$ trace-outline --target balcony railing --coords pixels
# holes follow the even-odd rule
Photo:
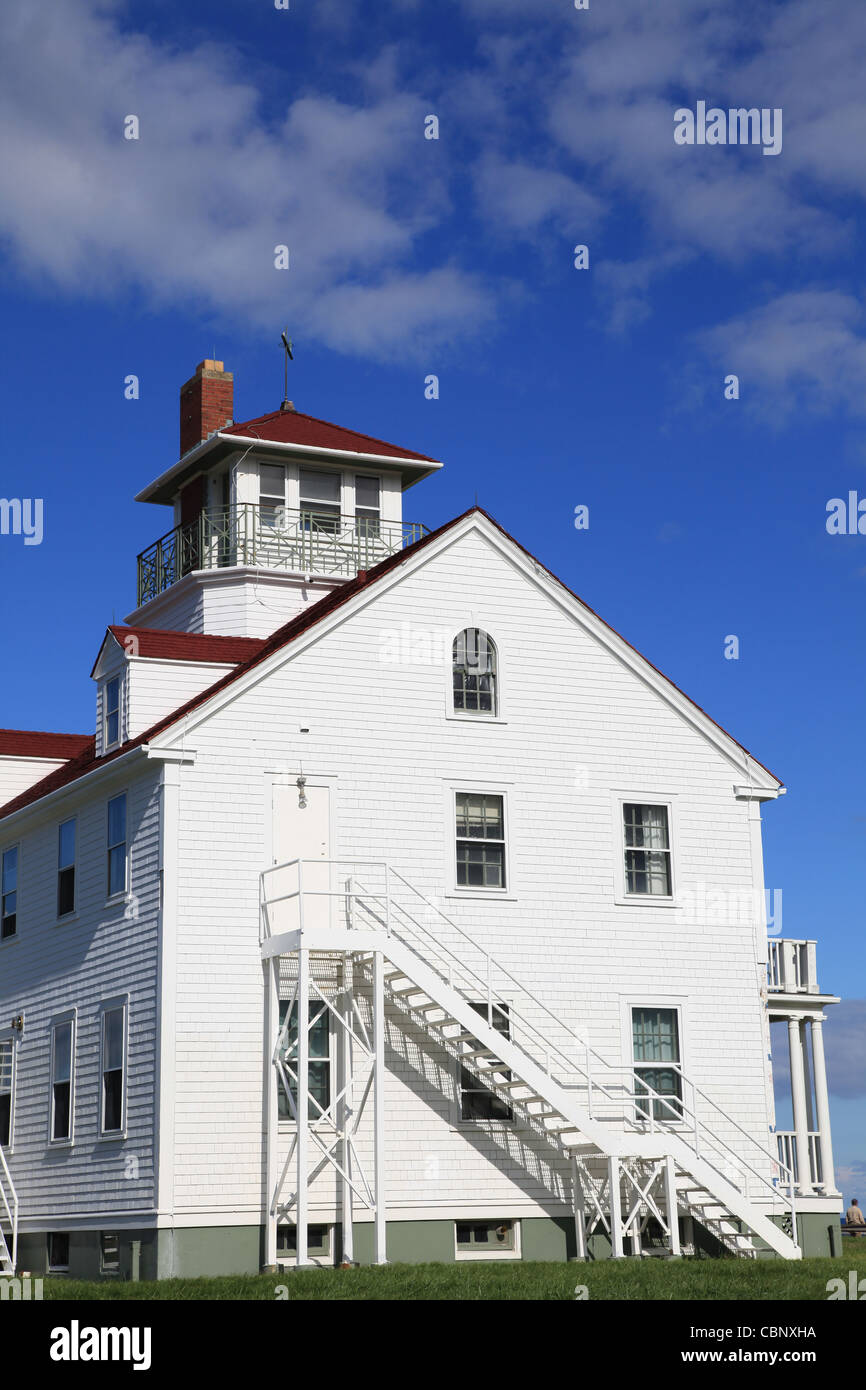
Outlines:
[[[820,1137],[819,1132],[811,1132],[807,1134],[809,1154],[809,1175],[801,1178],[797,1137],[794,1131],[777,1131],[776,1135],[779,1161],[783,1167],[793,1172],[795,1182],[802,1188],[809,1185],[815,1187],[823,1185],[823,1177],[821,1156]]]
[[[150,601],[192,571],[245,565],[321,575],[353,576],[418,541],[428,530],[420,523],[389,522],[376,518],[245,503],[202,511],[196,519],[171,530],[138,556],[138,606]]]
[[[819,994],[816,960],[816,942],[807,940],[779,939],[769,941],[768,968],[768,992],[789,994],[800,993]]]

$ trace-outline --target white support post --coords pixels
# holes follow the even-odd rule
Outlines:
[[[665,1204],[669,1230],[669,1248],[672,1256],[679,1256],[681,1252],[679,1230],[679,1221],[676,1194],[676,1177],[674,1160],[671,1155],[666,1155],[664,1162],[664,1175]]]
[[[824,1191],[828,1193],[836,1191],[831,1137],[830,1114],[823,1039],[823,1018],[814,1018],[812,1022],[812,1048],[816,1098],[817,1126],[819,1133],[819,1143]]]
[[[264,1069],[264,1095],[266,1111],[266,1171],[265,1194],[265,1265],[270,1268],[276,1267],[277,1251],[277,1217],[274,1208],[278,1159],[278,1093],[279,1081],[273,1055],[279,1033],[279,957],[274,957],[265,965],[266,1017]]]
[[[801,1194],[811,1192],[811,1180],[806,1102],[803,1036],[803,1026],[800,1020],[789,1017],[788,1024],[792,1100],[798,1175],[797,1187]]]
[[[343,957],[343,1015],[344,1025],[341,1031],[341,1085],[343,1095],[340,1106],[339,1126],[342,1134],[342,1165],[345,1176],[341,1179],[342,1255],[343,1263],[352,1263],[354,1259],[353,1226],[353,1192],[350,1180],[352,1176],[352,1144],[351,1133],[354,1115],[353,1084],[353,1050],[351,1030],[353,1019],[353,958],[350,952]]]
[[[611,1249],[611,1258],[623,1258],[623,1245],[620,1178],[620,1159],[615,1156],[608,1156],[608,1173]]]
[[[816,1130],[812,1067],[810,1063],[809,1035],[811,1030],[811,1024],[809,1020],[805,1020],[802,1028],[804,1071],[804,1086],[806,1105],[807,1128],[810,1133]]]
[[[579,1260],[585,1260],[587,1255],[585,1206],[582,1179],[577,1159],[575,1156],[572,1161],[573,1175],[573,1192],[574,1214],[576,1245],[576,1255]]]
[[[308,1133],[309,1097],[309,950],[301,945],[298,952],[297,1025],[298,1045],[297,1133],[296,1265],[300,1267],[308,1263],[308,1176],[309,1170],[308,1155],[309,1137]]]
[[[374,956],[373,1043],[375,1076],[374,1081],[374,1156],[376,1208],[375,1213],[374,1262],[378,1265],[387,1264],[386,1247],[385,1139],[384,1087],[385,1079],[384,1044],[384,959],[381,951],[375,951]]]

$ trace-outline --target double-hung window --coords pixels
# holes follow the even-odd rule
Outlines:
[[[632,896],[672,897],[671,847],[668,807],[660,804],[647,804],[623,803],[624,831],[625,881],[626,894]]]
[[[357,475],[354,480],[355,488],[355,513],[357,534],[363,538],[377,538],[380,533],[380,482],[378,478],[365,475]]]
[[[57,910],[58,918],[71,914],[75,911],[76,839],[76,822],[74,818],[60,824],[58,832],[58,865]]]
[[[303,468],[299,469],[301,524],[305,531],[336,533],[340,526],[342,474]]]
[[[456,882],[458,888],[483,888],[501,890],[506,888],[506,852],[503,796],[477,793],[456,792]]]
[[[107,818],[107,890],[109,898],[125,892],[127,887],[127,807],[126,794],[124,793],[108,801]]]
[[[497,654],[495,644],[488,634],[479,628],[467,628],[458,633],[452,644],[452,665],[453,707],[456,714],[497,716]]]
[[[103,744],[106,749],[118,743],[120,738],[120,702],[121,682],[119,677],[114,677],[106,681],[104,688]]]
[[[513,1111],[506,1101],[501,1099],[472,1072],[468,1068],[460,1066],[460,1081],[461,1119],[465,1121],[480,1120],[492,1120],[509,1121],[513,1119]],[[510,1037],[510,1026],[508,1008],[505,1004],[494,1002],[491,1008],[492,1028],[506,1038]],[[485,1064],[495,1075],[498,1082],[510,1082],[512,1073],[494,1059],[489,1059]],[[487,1003],[472,1002],[471,1007],[486,1020],[488,1015]],[[481,1045],[473,1038],[468,1045],[471,1051]]]
[[[634,1007],[632,1013],[633,1055],[636,1075],[637,1112],[638,1118],[666,1122],[682,1119],[682,1087],[680,1041],[677,1009],[672,1008]],[[655,1092],[660,1099],[640,1099],[648,1096],[649,1091]]]
[[[104,1009],[102,1013],[101,1060],[101,1105],[100,1130],[103,1135],[117,1134],[123,1130],[125,1118],[126,1024],[126,1005],[116,1005]]]
[[[14,1042],[10,1039],[0,1039],[0,1146],[8,1147],[12,1141],[14,1070]]]
[[[270,529],[284,529],[286,508],[286,468],[280,465],[259,464],[259,512],[261,525]]]
[[[0,886],[3,890],[0,894],[0,940],[12,939],[17,933],[18,846],[13,846],[4,851],[2,855],[2,867],[0,867]]]
[[[54,1024],[51,1035],[51,1092],[50,1137],[52,1141],[69,1141],[72,1136],[74,1077],[74,1019],[68,1019]]]
[[[308,1092],[308,1120],[315,1121],[322,1119],[322,1112],[327,1112],[332,1102],[329,1009],[320,999],[310,999],[308,1005],[309,1031]],[[280,1026],[283,1042],[280,1052],[280,1059],[288,1082],[293,1104],[297,1108],[298,1089],[297,1085],[299,1040],[298,1033],[298,1005],[294,1002],[289,1013],[289,1001],[280,1001]],[[284,1085],[280,1082],[278,1090],[278,1111],[280,1119],[292,1119],[292,1111]],[[288,1026],[283,1033],[288,1015]]]

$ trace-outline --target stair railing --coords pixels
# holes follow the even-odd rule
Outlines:
[[[264,936],[270,935],[269,906],[298,898],[299,926],[303,933],[303,897],[326,897],[343,901],[347,930],[354,930],[358,913],[377,931],[396,936],[468,1002],[486,999],[488,1024],[494,1027],[494,1012],[508,1018],[508,1039],[538,1065],[543,1056],[545,1070],[565,1091],[584,1093],[587,1113],[590,1119],[619,1123],[636,1130],[674,1135],[750,1201],[755,1187],[762,1196],[787,1205],[796,1234],[794,1175],[682,1071],[683,1089],[691,1092],[691,1105],[684,1096],[672,1098],[654,1091],[631,1066],[611,1064],[469,934],[390,864],[384,861],[311,860],[306,862],[351,870],[338,888],[313,890],[303,885],[303,860],[292,860],[262,872],[261,891]],[[418,920],[418,915],[394,894],[398,885],[480,958],[475,968]],[[705,1109],[757,1149],[771,1172],[778,1170],[779,1178],[770,1178],[723,1139],[698,1113],[698,1098]],[[516,1007],[511,992],[516,991],[566,1038],[565,1045],[553,1041]],[[266,876],[297,866],[298,888],[269,899],[264,883]],[[353,872],[357,869],[381,871],[381,888],[368,889]],[[670,1119],[656,1119],[656,1106]],[[552,1065],[563,1074],[554,1076]]]
[[[17,1194],[2,1146],[0,1146],[0,1200],[11,1234],[11,1245],[7,1245],[12,1267],[11,1274],[17,1267],[17,1248],[19,1203]]]

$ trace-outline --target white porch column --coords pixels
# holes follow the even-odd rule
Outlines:
[[[797,1187],[802,1194],[812,1191],[809,1155],[805,1081],[803,1024],[797,1018],[788,1018],[789,1049],[793,1116],[797,1155],[798,1179]]]
[[[677,1257],[681,1254],[679,1231],[679,1221],[676,1194],[676,1181],[674,1159],[668,1154],[665,1159],[664,1174],[665,1205],[669,1228],[669,1247],[672,1255]]]
[[[296,1263],[298,1267],[308,1264],[308,1180],[309,1052],[309,950],[301,946],[298,952],[297,1024],[298,1042],[297,1137]]]
[[[812,1022],[812,1045],[818,1131],[824,1191],[831,1192],[836,1190],[831,1139],[831,1129],[828,1092],[823,1041],[823,1018],[814,1018]]]
[[[374,957],[373,1023],[374,1077],[374,1155],[376,1208],[375,1215],[374,1262],[378,1265],[386,1264],[386,1204],[384,1087],[385,1077],[384,1044],[384,961],[382,951],[375,951]]]
[[[620,1162],[617,1156],[608,1156],[608,1177],[610,1221],[610,1232],[612,1248],[611,1253],[612,1258],[623,1258],[623,1243],[620,1180]]]
[[[812,1067],[810,1063],[809,1048],[809,1035],[812,1023],[808,1020],[804,1020],[801,1030],[803,1042],[804,1074],[804,1081],[806,1105],[807,1127],[810,1133],[818,1129],[815,1121],[815,1109],[813,1087]]]

